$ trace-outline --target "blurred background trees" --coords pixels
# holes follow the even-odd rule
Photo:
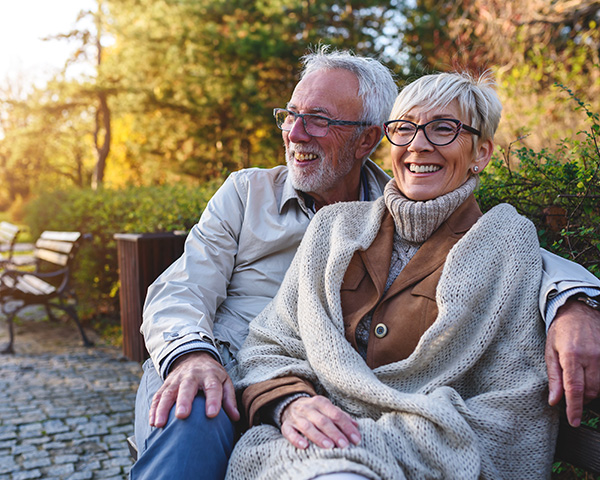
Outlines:
[[[504,147],[519,138],[532,148],[552,147],[563,137],[578,133],[586,119],[572,108],[565,93],[553,86],[557,82],[567,86],[597,110],[600,100],[600,2],[593,0],[534,1],[498,0],[431,1],[327,0],[97,0],[97,10],[79,14],[87,27],[60,33],[48,41],[68,41],[79,45],[76,55],[66,64],[65,71],[43,89],[36,89],[23,97],[5,89],[1,92],[0,183],[0,210],[46,186],[100,186],[116,187],[181,182],[195,184],[247,166],[271,166],[283,161],[280,136],[271,119],[272,108],[286,104],[297,78],[299,59],[310,47],[323,43],[380,58],[397,73],[400,85],[422,73],[467,68],[477,71],[491,69],[496,73],[505,107],[497,142]],[[87,62],[87,73],[74,80],[65,73],[78,62]],[[381,148],[376,156],[383,159],[387,153]]]

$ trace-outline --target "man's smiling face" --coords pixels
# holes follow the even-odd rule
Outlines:
[[[339,189],[346,189],[345,179],[352,170],[360,167],[360,163],[357,159],[355,150],[356,126],[330,126],[328,134],[323,137],[312,137],[306,133],[302,120],[298,118],[290,131],[282,133],[286,151],[286,159],[294,188],[318,197]],[[336,120],[358,121],[362,111],[362,102],[358,95],[358,80],[354,74],[346,70],[337,69],[317,71],[306,76],[298,83],[287,107],[291,111],[303,114],[317,114]]]

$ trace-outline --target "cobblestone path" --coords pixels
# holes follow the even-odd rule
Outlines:
[[[140,364],[122,359],[118,350],[111,348],[82,348],[76,335],[69,339],[70,347],[61,346],[37,353],[30,352],[36,344],[17,331],[15,347],[18,353],[14,355],[0,355],[0,480],[42,479],[46,480],[71,479],[126,479],[132,463],[125,439],[133,433],[133,422],[135,394],[141,373]],[[29,346],[24,353],[22,345]],[[43,338],[36,340],[39,346]]]

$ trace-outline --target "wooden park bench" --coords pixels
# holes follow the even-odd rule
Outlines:
[[[69,315],[77,325],[85,346],[93,345],[87,338],[79,320],[75,306],[77,302],[77,297],[70,284],[71,276],[75,257],[84,236],[79,232],[65,232],[45,231],[36,242],[33,254],[35,265],[35,271],[21,270],[15,267],[10,267],[0,273],[0,299],[1,309],[7,320],[9,335],[9,343],[2,353],[14,353],[13,346],[14,336],[13,321],[18,312],[25,307],[33,305],[43,305],[49,318],[56,321],[52,312],[53,308],[61,310]]]
[[[15,245],[17,237],[20,231],[19,227],[4,221],[0,222],[0,268],[5,268],[11,264]]]
[[[555,455],[555,461],[563,461],[582,469],[592,474],[600,476],[600,424],[596,430],[589,426],[582,424],[579,428],[574,428],[569,425],[567,421],[564,411],[561,416],[558,440]],[[586,406],[586,410],[600,416],[600,399],[596,399]]]

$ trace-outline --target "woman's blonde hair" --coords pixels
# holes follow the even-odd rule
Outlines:
[[[468,124],[481,132],[481,137],[477,137],[476,144],[493,139],[501,117],[502,106],[495,89],[496,83],[491,72],[487,71],[477,77],[467,72],[440,73],[423,76],[403,88],[396,99],[389,120],[394,120],[404,117],[412,108],[417,107],[423,108],[428,111],[447,107],[453,100],[457,100],[460,110]]]

